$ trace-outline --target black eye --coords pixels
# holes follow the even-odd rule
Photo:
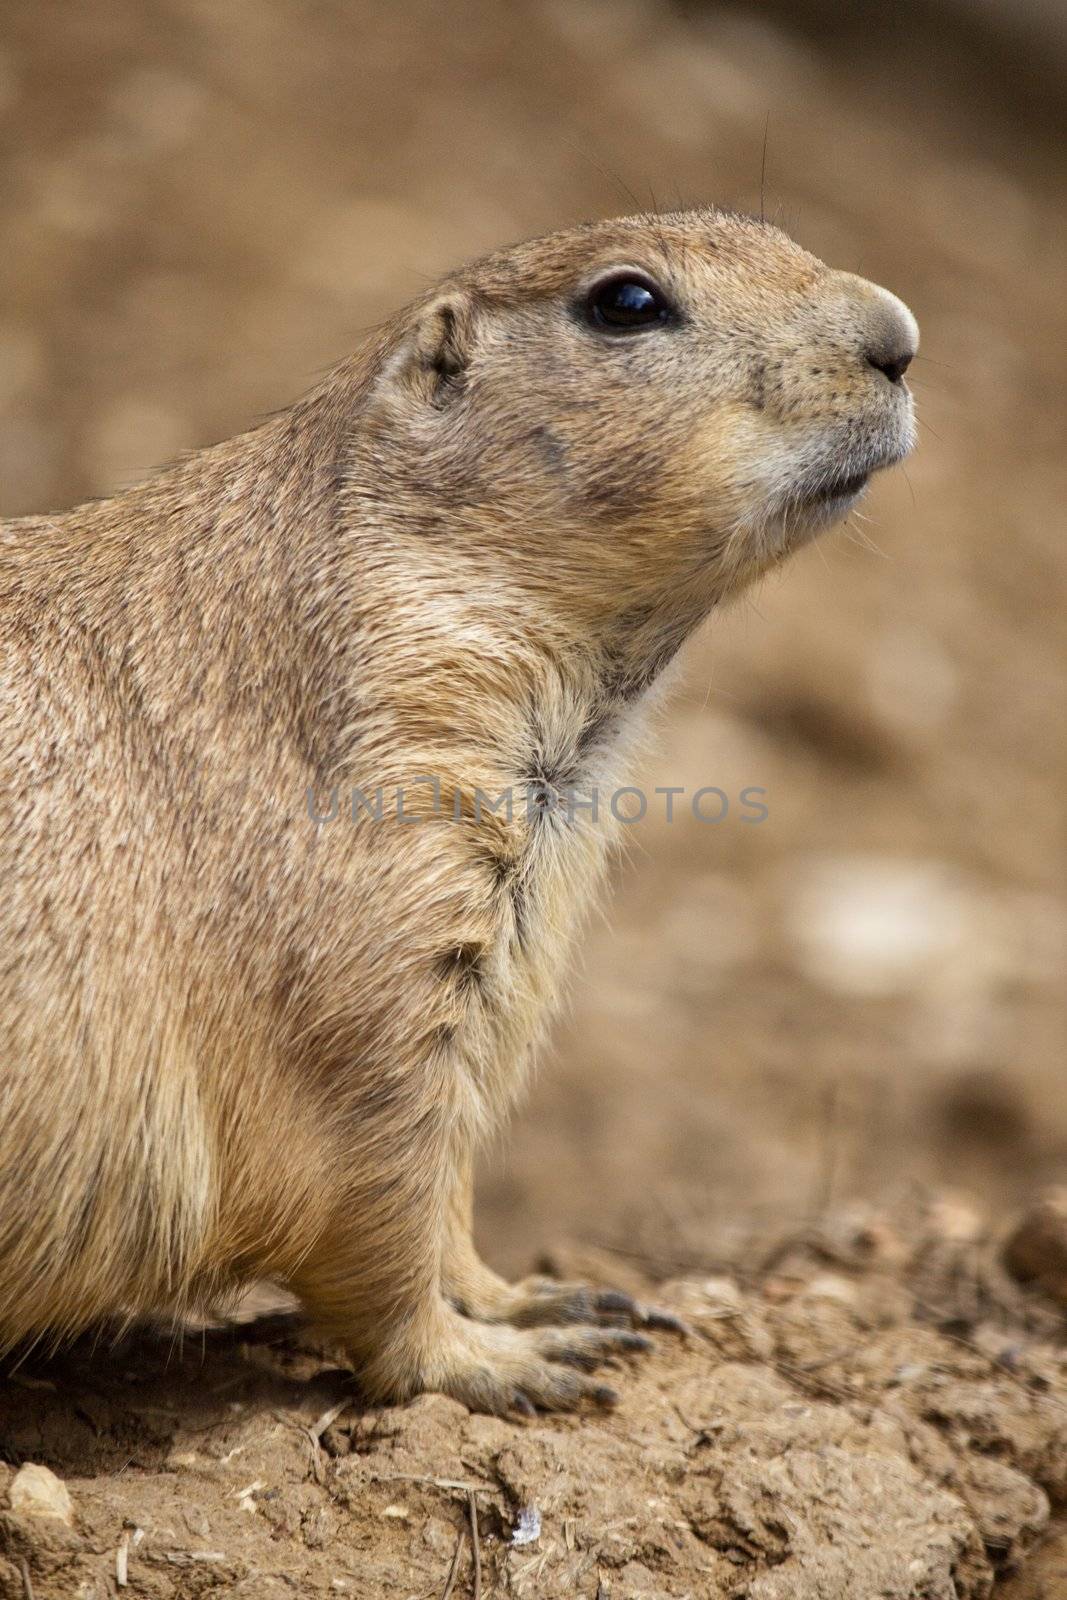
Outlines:
[[[669,320],[673,314],[673,307],[659,289],[651,282],[629,275],[618,275],[599,283],[587,295],[585,305],[588,320],[600,330],[613,333],[647,329]]]

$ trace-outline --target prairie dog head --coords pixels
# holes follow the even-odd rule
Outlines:
[[[902,379],[919,343],[915,318],[894,295],[860,278],[828,268],[771,225],[714,210],[599,222],[490,255],[445,283],[403,318],[371,388],[367,417],[374,462],[416,521],[429,489],[437,505],[436,529],[452,527],[456,551],[476,539],[480,556],[527,586],[576,586],[603,607],[653,602],[672,592],[701,590],[712,603],[772,565],[809,536],[848,513],[874,472],[901,460],[914,442],[913,401]]]

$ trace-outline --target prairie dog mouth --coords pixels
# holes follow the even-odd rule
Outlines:
[[[874,474],[899,464],[908,454],[913,442],[913,426],[909,415],[905,426],[865,449],[843,451],[839,462],[825,461],[817,467],[812,464],[799,475],[792,492],[793,506],[809,511],[824,521],[827,516],[843,515],[849,503],[863,493]]]
[[[820,505],[837,500],[854,498],[866,488],[872,472],[868,469],[829,479],[806,493],[802,491],[799,497],[802,503],[812,505]]]

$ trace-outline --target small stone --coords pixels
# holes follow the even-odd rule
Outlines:
[[[24,1516],[56,1518],[69,1527],[74,1523],[74,1507],[65,1483],[46,1466],[27,1462],[17,1473],[11,1484],[9,1494],[11,1511]]]
[[[535,1506],[530,1505],[519,1509],[511,1539],[512,1546],[524,1546],[535,1542],[541,1537],[542,1521],[540,1510]]]

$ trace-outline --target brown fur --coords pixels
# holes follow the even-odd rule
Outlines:
[[[506,1285],[477,1260],[470,1238],[470,1158],[521,1088],[612,836],[610,813],[488,812],[478,798],[532,782],[547,791],[619,784],[659,671],[700,618],[844,507],[810,500],[821,481],[898,460],[912,438],[908,392],[871,367],[869,353],[915,340],[909,314],[885,292],[826,268],[769,225],[709,211],[592,225],[504,251],[460,272],[388,324],[315,392],[256,431],[198,454],[112,500],[0,527],[0,1343],[74,1334],[105,1316],[203,1304],[254,1274],[281,1279],[348,1349],[370,1394],[389,1398],[436,1386],[486,1408],[571,1404],[591,1383],[570,1369],[635,1341],[604,1321],[620,1309],[576,1289]],[[583,285],[615,264],[643,268],[676,296],[682,323],[616,339],[589,329],[574,308]],[[347,811],[351,787],[387,797],[383,820]],[[447,815],[431,816],[434,777]]]

